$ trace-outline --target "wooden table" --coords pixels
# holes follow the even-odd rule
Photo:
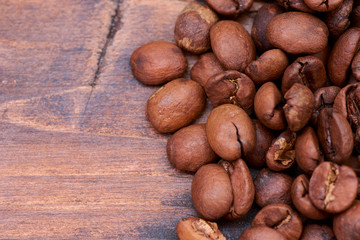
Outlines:
[[[132,77],[129,65],[129,56],[138,46],[153,40],[173,41],[173,29],[176,16],[189,1],[174,0],[0,0],[0,189],[0,239],[176,239],[175,226],[180,219],[197,215],[192,205],[190,190],[192,175],[181,173],[171,167],[166,156],[165,147],[169,136],[157,134],[145,118],[144,109],[146,100],[158,88],[144,86]],[[220,222],[220,228],[229,239],[237,239],[243,229],[248,226],[255,212],[254,208],[247,216],[236,222]],[[198,122],[205,122],[211,107],[209,106]],[[188,56],[190,66],[196,61],[196,56]],[[242,19],[249,30],[249,16]]]

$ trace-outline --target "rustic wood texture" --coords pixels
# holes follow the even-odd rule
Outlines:
[[[197,215],[192,205],[190,191],[192,175],[181,173],[172,168],[166,158],[165,146],[169,135],[159,135],[145,118],[144,110],[146,100],[158,87],[145,87],[132,76],[129,64],[129,56],[139,46],[152,40],[165,40],[174,42],[173,37],[174,22],[178,14],[189,1],[172,0],[0,0],[0,189],[0,239],[176,239],[175,226],[180,219]],[[243,229],[248,227],[256,210],[252,209],[243,219],[235,222],[220,221],[220,228],[228,239],[237,239]],[[240,19],[249,31],[253,12]],[[209,105],[198,122],[204,122],[211,109]],[[196,61],[196,56],[188,56],[190,66]]]

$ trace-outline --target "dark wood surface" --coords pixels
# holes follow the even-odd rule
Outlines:
[[[160,135],[151,127],[144,114],[146,100],[158,87],[145,87],[131,76],[129,57],[138,46],[153,40],[173,41],[173,28],[176,17],[189,1],[169,0],[0,0],[0,193],[0,239],[176,239],[175,226],[180,219],[197,215],[192,205],[190,191],[192,175],[181,173],[172,168],[168,162],[165,150],[168,135]],[[237,222],[220,222],[220,228],[229,239],[237,239],[243,229],[249,225],[255,209]],[[239,19],[250,29],[253,12]],[[211,108],[209,105],[198,122],[204,122]],[[196,60],[196,56],[188,56],[190,67]]]

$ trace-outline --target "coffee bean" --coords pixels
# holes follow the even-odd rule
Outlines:
[[[229,161],[233,161],[245,156],[252,151],[255,145],[256,135],[254,127],[250,118],[242,108],[231,104],[224,104],[212,110],[208,118],[206,125],[206,130],[209,143],[213,150],[223,159]]]
[[[324,66],[327,66],[327,64],[330,52],[330,48],[328,44],[324,49],[324,50],[321,51],[317,53],[313,54],[310,55],[318,58],[322,61]]]
[[[196,124],[186,127],[182,128],[169,138],[167,145],[167,154],[169,162],[177,169],[181,171],[192,172],[196,172],[198,168],[205,164],[215,161],[218,158],[214,151],[211,148],[208,142],[205,129],[205,124]]]
[[[314,96],[310,89],[304,85],[295,82],[289,90],[285,93],[284,98],[287,101],[283,108],[286,120],[288,124],[289,129],[295,132],[301,129],[307,124],[311,117],[315,106],[315,101]]]
[[[291,54],[306,54],[317,53],[323,50],[328,43],[328,29],[324,22],[312,15],[307,13],[297,12],[287,12],[276,16],[270,21],[266,28],[266,36],[269,41],[274,47],[279,48]]]
[[[226,240],[226,239],[223,234],[222,234],[218,228],[217,224],[214,222],[209,222],[199,218],[195,218],[191,217],[190,218],[186,218],[179,221],[176,228],[176,232],[179,239],[180,240]]]
[[[216,74],[224,71],[224,69],[213,53],[206,53],[202,55],[201,55],[198,60],[191,69],[190,73],[191,79],[197,82],[203,87],[205,87],[206,83],[210,77],[211,77]]]
[[[211,45],[214,53],[220,62],[226,69],[231,70],[237,70],[242,72],[251,61],[255,59],[256,55],[255,47],[250,35],[244,27],[240,23],[233,21],[228,20],[224,20],[219,22],[212,26],[210,30],[210,35]]]
[[[340,164],[345,160],[350,157],[353,150],[354,145],[352,131],[350,125],[342,114],[332,108],[324,108],[320,113],[318,120],[318,129],[317,134],[327,160]]]
[[[283,74],[288,64],[288,60],[286,54],[282,50],[278,49],[273,49],[265,52],[256,60],[252,61],[245,70],[245,72],[257,85],[261,85],[266,82],[274,81],[280,78]]]
[[[276,138],[273,141],[272,145],[270,146],[266,155],[266,163],[269,169],[276,171],[282,171],[291,167],[295,162],[295,153],[294,146],[296,139],[296,133],[291,131],[292,130],[288,129],[283,132]]]
[[[323,162],[314,170],[313,174],[310,179],[309,186],[309,195],[312,202],[317,208],[326,212],[331,213],[339,213],[347,209],[352,204],[356,197],[358,185],[358,180],[354,171],[350,168],[346,166],[340,166],[334,163],[330,162]]]
[[[325,68],[322,61],[318,58],[313,56],[307,56],[303,57],[298,57],[292,64],[287,67],[282,78],[281,91],[283,95],[291,88],[294,83],[298,83],[307,86],[310,90],[314,92],[318,89],[325,86],[327,77]]]
[[[263,226],[259,226],[257,227],[252,227],[248,229],[245,230],[241,235],[238,240],[264,240],[262,239],[271,240],[286,240],[287,238],[282,234],[278,231],[268,227]]]
[[[335,216],[333,220],[333,228],[335,235],[337,239],[346,240],[351,240],[360,239],[360,201],[356,200],[349,209],[342,213]]]
[[[254,181],[255,189],[255,201],[260,207],[264,207],[270,204],[278,203],[282,203],[290,205],[291,203],[291,197],[290,192],[293,179],[289,176],[283,173],[272,172],[268,169],[262,169],[257,176]]]
[[[357,81],[359,81],[360,79],[360,51],[358,52],[357,52],[352,61],[351,67],[352,73],[352,74]]]
[[[320,163],[324,161],[324,156],[320,149],[318,139],[316,133],[310,126],[304,128],[300,134],[297,137],[295,145],[295,157],[297,164],[301,170],[303,170],[306,174],[311,175],[314,170]]]
[[[261,86],[258,90],[255,95],[254,104],[254,110],[257,117],[261,122],[265,126],[271,129],[276,130],[283,130],[286,126],[285,116],[282,107],[282,96],[275,84],[271,82],[267,82]]]
[[[248,154],[247,155],[245,161],[249,164],[256,167],[262,167],[265,165],[266,161],[266,155],[267,151],[271,144],[275,136],[274,135],[272,131],[264,126],[260,121],[256,119],[252,119],[253,124],[254,124],[256,135],[256,141],[254,149]]]
[[[163,41],[155,41],[143,45],[135,50],[131,56],[130,60],[132,71],[135,77],[141,82],[147,85],[159,85],[180,77],[182,77],[187,69],[187,61],[180,48],[172,43]]]
[[[307,175],[302,174],[297,177],[294,181],[291,187],[291,195],[292,201],[296,209],[302,214],[306,217],[312,219],[317,220],[321,220],[325,219],[330,216],[327,213],[316,208],[311,201],[309,195],[309,179],[305,176]]]
[[[304,0],[305,4],[310,8],[318,12],[328,12],[333,10],[340,6],[344,0],[334,0],[328,1],[330,0],[325,1],[321,0]]]
[[[305,0],[276,0],[278,4],[279,3],[282,6],[287,10],[290,11],[294,9],[297,10],[301,12],[314,13],[315,11],[307,6],[304,1]]]
[[[252,227],[265,226],[269,227],[276,230],[282,234],[288,239],[299,239],[301,235],[302,231],[302,222],[300,217],[289,205],[283,204],[271,204],[261,209],[254,218],[251,224]]]
[[[327,14],[324,20],[328,27],[331,36],[335,38],[336,39],[350,26],[350,16],[353,6],[353,0],[343,0],[340,6],[339,6],[335,9]]]
[[[347,83],[348,70],[351,64],[351,62],[357,51],[360,43],[360,28],[350,28],[345,32],[341,35],[334,45],[330,55],[327,68],[329,77],[332,84],[337,86],[342,87]]]
[[[210,49],[210,37],[209,32],[212,25],[218,21],[217,15],[207,6],[201,4],[197,2],[190,2],[184,9],[180,14],[176,20],[174,32],[175,40],[178,46],[183,49],[189,52],[196,54],[200,54],[205,52]]]
[[[253,111],[253,106],[255,94],[256,90],[253,81],[249,77],[244,74],[234,70],[226,70],[228,71],[221,72],[211,77],[207,82],[205,86],[205,91],[212,105],[216,107],[222,104],[230,103],[238,106],[245,110],[246,113],[250,115]]]
[[[349,157],[351,158],[349,158],[344,161],[343,160],[343,165],[350,166],[348,167],[352,168],[357,175],[360,176],[360,155],[355,153],[355,152]]]
[[[335,236],[332,230],[329,226],[325,225],[311,224],[309,224],[304,227],[302,237],[301,235],[301,240],[336,240]]]
[[[249,10],[253,4],[253,0],[206,0],[207,4],[219,14],[230,18],[237,18],[240,14],[245,12]]]
[[[148,100],[146,106],[146,115],[153,127],[160,133],[171,133],[189,124],[197,118],[202,112],[205,106],[205,95],[201,86],[194,81],[187,79],[177,79],[168,83],[156,91]]]

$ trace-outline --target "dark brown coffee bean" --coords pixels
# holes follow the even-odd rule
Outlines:
[[[341,88],[340,88],[336,86],[331,86],[327,87],[324,87],[319,89],[314,93],[315,101],[315,108],[312,115],[311,120],[312,125],[317,128],[318,118],[318,117],[322,109],[327,108],[332,108],[333,106],[334,101]]]
[[[181,129],[174,134],[169,139],[167,143],[167,154],[169,162],[177,169],[181,171],[192,172],[196,172],[198,168],[205,164],[215,161],[218,158],[214,151],[211,148],[208,142],[205,129],[205,124],[195,124]]]
[[[235,105],[229,104],[224,104],[212,110],[208,118],[206,125],[206,130],[209,143],[213,150],[223,159],[229,161],[233,161],[245,156],[252,151],[255,145],[256,135],[254,127],[250,118],[243,109]]]
[[[301,170],[303,170],[306,174],[311,175],[314,170],[320,163],[324,161],[324,156],[320,149],[318,139],[316,133],[310,126],[304,128],[300,134],[297,137],[295,145],[295,157],[297,164]]]
[[[226,69],[233,70],[237,70],[242,72],[251,61],[255,59],[256,55],[255,46],[249,34],[245,28],[239,23],[234,21],[224,20],[217,23],[212,27],[210,31],[210,35],[211,45],[214,53],[220,62]]]
[[[356,200],[350,208],[344,212],[335,216],[333,220],[333,228],[335,235],[337,239],[346,240],[351,240],[360,239],[360,201]]]
[[[180,48],[174,44],[169,42],[161,41],[155,41],[143,45],[135,50],[131,56],[130,60],[132,71],[135,77],[141,82],[147,85],[159,85],[165,83],[169,81],[183,76],[187,69],[187,61]]]
[[[205,87],[206,83],[210,77],[211,77],[216,74],[224,71],[224,69],[213,53],[206,53],[202,55],[201,55],[198,60],[191,69],[190,73],[191,79],[197,82],[203,87]]]
[[[309,186],[309,195],[312,202],[317,208],[329,213],[338,213],[343,211],[350,207],[356,197],[358,185],[358,180],[354,171],[350,168],[346,166],[340,166],[334,163],[330,162],[323,162],[314,170],[313,174],[310,179]]]
[[[288,64],[288,60],[286,54],[282,50],[278,49],[273,49],[263,53],[257,60],[253,61],[249,64],[245,70],[245,72],[257,85],[261,85],[266,82],[274,81],[280,78],[284,72]]]
[[[305,176],[307,175],[302,174],[297,177],[294,181],[291,187],[291,194],[292,202],[297,210],[306,217],[311,219],[318,220],[322,220],[328,217],[330,215],[329,214],[316,208],[311,201],[309,195],[309,179]]]
[[[228,70],[217,74],[211,77],[207,82],[205,86],[205,91],[211,103],[215,107],[224,104],[229,103],[234,104],[240,107],[246,111],[246,113],[250,115],[253,111],[254,98],[256,91],[255,86],[253,82],[249,77],[244,74],[234,70]]]
[[[243,231],[241,235],[238,240],[264,240],[262,239],[271,240],[286,240],[287,238],[282,234],[278,231],[268,227],[262,226],[258,226],[260,227],[252,227]]]
[[[334,45],[330,55],[327,68],[330,80],[332,84],[337,86],[342,87],[347,83],[348,70],[350,66],[352,60],[358,50],[360,42],[360,28],[351,28],[341,35]]]
[[[306,54],[317,53],[323,50],[328,43],[328,29],[324,22],[312,15],[307,13],[297,12],[288,12],[276,16],[270,21],[266,28],[266,36],[269,41],[274,47],[279,48],[291,54]],[[307,37],[311,35],[311,38]]]
[[[360,79],[360,50],[354,57],[352,61],[351,67],[352,73],[352,74],[357,81],[359,81]]]
[[[232,205],[233,199],[233,191],[230,178],[229,178],[228,174],[223,167],[217,164],[207,164],[199,168],[194,177],[192,182],[191,191],[194,206],[196,210],[204,219],[212,221],[219,219],[229,212]]]
[[[237,18],[240,14],[245,12],[249,10],[253,4],[253,0],[206,0],[207,4],[219,14],[230,18]]]
[[[278,231],[284,235],[287,239],[292,240],[299,239],[301,235],[302,231],[302,222],[300,217],[289,205],[283,204],[271,204],[261,209],[254,218],[251,225],[253,227],[262,226],[266,226],[274,229]]]
[[[255,189],[255,201],[260,207],[264,207],[270,204],[277,203],[284,203],[290,205],[291,203],[291,197],[290,192],[293,179],[289,176],[283,173],[272,172],[268,169],[262,169],[257,176],[254,181]]]
[[[217,15],[208,7],[197,2],[190,2],[184,9],[180,14],[177,19],[175,25],[174,32],[175,40],[178,46],[183,49],[189,52],[196,54],[204,53],[210,49],[210,37],[209,32],[212,25],[218,21]]]
[[[287,101],[283,108],[285,116],[288,126],[291,131],[298,131],[304,127],[307,124],[311,117],[315,106],[315,101],[314,96],[310,89],[304,85],[295,82],[289,90],[285,93],[284,98]]]
[[[354,27],[360,27],[360,2],[356,1],[354,1],[353,9],[350,17],[351,21],[351,26]]]
[[[269,148],[266,155],[266,163],[269,168],[274,171],[282,171],[291,167],[295,162],[295,153],[294,146],[296,139],[296,133],[291,131],[292,130],[288,129],[283,132],[276,138],[274,139],[272,144]]]
[[[261,122],[265,126],[271,129],[276,130],[283,130],[286,126],[285,116],[282,107],[282,96],[275,84],[271,82],[267,82],[260,87],[256,93],[254,101],[254,110],[257,117]]]
[[[301,235],[301,240],[336,240],[335,236],[332,230],[329,226],[325,225],[311,224],[309,224],[304,227],[302,237]]]
[[[223,166],[228,173],[230,178],[233,191],[233,202],[229,212],[225,217],[226,219],[233,220],[238,219],[244,216],[250,209],[254,200],[255,190],[253,181],[249,170],[246,164],[242,159],[239,159],[232,163],[225,161],[220,161],[219,164]]]
[[[344,0],[325,0],[327,1],[319,0],[304,0],[305,4],[310,8],[318,12],[328,12],[333,10],[340,6]]]
[[[226,240],[226,239],[223,234],[222,234],[218,228],[217,224],[214,222],[209,222],[204,220],[200,218],[196,218],[191,217],[187,218],[186,218],[179,221],[176,228],[176,232],[179,239],[180,240]]]
[[[267,39],[266,36],[266,27],[267,25],[273,17],[280,14],[284,12],[284,9],[280,6],[276,4],[270,3],[265,3],[258,11],[254,18],[253,24],[252,26],[251,35],[254,41],[257,51],[261,53],[262,52],[272,49],[273,47]]]
[[[251,165],[257,167],[261,167],[265,166],[266,160],[266,155],[267,151],[271,144],[275,136],[274,135],[272,131],[264,126],[260,121],[256,119],[252,119],[253,123],[255,127],[256,137],[256,141],[254,149],[246,156],[246,162]]]
[[[182,78],[171,81],[156,91],[148,100],[146,106],[146,115],[153,127],[160,133],[171,133],[189,124],[197,118],[201,114],[205,107],[205,101],[206,97],[202,88],[199,84],[191,80]]]
[[[287,67],[284,73],[282,80],[281,91],[283,95],[291,88],[294,83],[298,83],[307,86],[310,90],[314,92],[318,89],[325,86],[327,77],[325,68],[322,61],[318,58],[313,56],[307,56],[303,57],[298,57],[292,64]]]
[[[318,129],[317,134],[324,153],[327,159],[328,160],[340,164],[345,160],[350,157],[353,150],[354,145],[352,131],[350,125],[342,114],[332,108],[324,108],[320,113],[318,120]]]
[[[350,16],[352,9],[354,0],[343,0],[342,4],[337,8],[327,14],[325,18],[325,22],[327,25],[331,36],[335,38],[338,38],[350,25]]]
[[[304,1],[305,0],[277,0],[277,1],[280,5],[284,7],[289,11],[293,9],[303,12],[312,13],[316,12],[315,11],[307,6]]]

